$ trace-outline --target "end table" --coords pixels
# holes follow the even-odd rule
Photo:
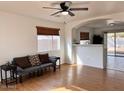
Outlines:
[[[5,81],[6,87],[8,87],[8,84],[16,82],[14,83],[17,83],[17,77],[16,66],[9,64],[4,64],[6,65],[2,65],[0,68],[2,69],[0,69],[1,73],[1,83],[2,85]],[[5,78],[3,78],[3,71],[5,74]],[[9,78],[7,72],[10,72]]]

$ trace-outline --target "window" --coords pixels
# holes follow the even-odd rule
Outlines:
[[[37,36],[38,46],[38,52],[49,51],[59,50],[60,48],[60,36],[54,35],[39,35]]]
[[[61,49],[60,48],[60,41],[59,30],[61,29],[57,28],[53,28],[45,27],[36,26],[37,30],[37,34],[38,48],[38,52],[49,51],[53,51]]]
[[[89,36],[89,32],[80,32],[80,44],[89,44],[90,43]]]

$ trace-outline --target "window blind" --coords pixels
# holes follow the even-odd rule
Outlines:
[[[59,35],[59,30],[61,29],[57,28],[53,28],[45,27],[36,26],[37,30],[37,35]]]
[[[80,40],[89,40],[89,32],[80,32]]]

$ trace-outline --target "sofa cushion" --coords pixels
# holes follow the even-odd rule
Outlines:
[[[41,67],[41,68],[49,66],[52,66],[54,64],[52,63],[46,63],[39,66]]]
[[[24,69],[30,67],[31,67],[31,65],[28,59],[28,56],[24,56],[26,57],[20,57],[14,58],[14,61],[16,65]]]
[[[39,54],[40,62],[43,63],[48,63],[49,61],[49,57],[48,53],[44,54]]]
[[[36,66],[41,64],[40,60],[38,55],[30,55],[29,58],[29,60],[32,66]]]
[[[25,69],[25,72],[28,73],[36,71],[39,69],[40,69],[40,64],[39,66],[35,66],[31,67]]]

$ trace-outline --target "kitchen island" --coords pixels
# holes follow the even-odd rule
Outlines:
[[[105,57],[104,52],[103,44],[88,44],[84,45],[78,44],[73,44],[73,47],[75,48],[73,48],[75,52],[75,60],[76,64],[86,65],[89,66],[93,67],[102,68],[103,70],[104,66],[104,60],[105,62],[104,58],[105,60],[104,55]]]

